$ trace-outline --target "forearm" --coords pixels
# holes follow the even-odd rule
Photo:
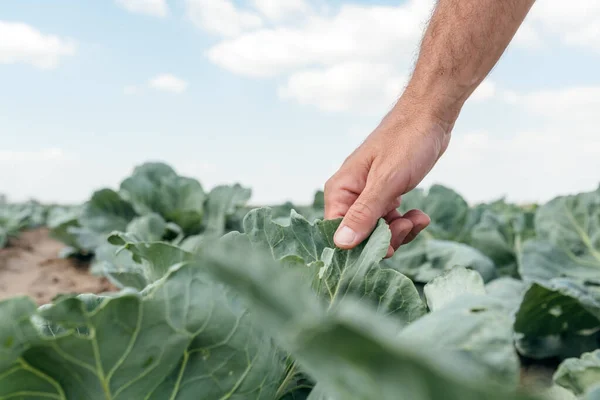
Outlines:
[[[464,103],[495,65],[510,42],[536,0],[439,0],[423,39],[413,74],[399,103],[408,102],[419,105],[420,109],[426,110],[447,123],[453,124],[457,117]]]

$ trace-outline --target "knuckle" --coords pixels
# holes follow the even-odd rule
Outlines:
[[[329,193],[336,188],[336,181],[337,179],[335,175],[334,175],[325,182],[324,189],[324,193]]]
[[[359,225],[372,221],[376,217],[373,208],[367,204],[360,201],[356,201],[346,216],[347,221],[354,224]]]

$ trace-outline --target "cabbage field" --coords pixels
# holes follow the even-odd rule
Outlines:
[[[96,190],[85,204],[72,206],[0,202],[0,249],[0,278],[3,270],[2,258],[28,234],[40,228],[61,245],[53,257],[78,263],[76,271],[109,283],[96,292],[77,290],[59,294],[46,304],[26,295],[9,296],[0,301],[0,399],[137,400],[493,400],[575,399],[600,400],[600,190],[556,198],[543,205],[513,205],[502,200],[471,206],[456,192],[440,185],[415,190],[403,197],[401,211],[417,208],[429,214],[433,222],[424,232],[389,259],[385,259],[391,232],[382,220],[365,243],[352,250],[337,250],[332,239],[340,220],[323,220],[323,192],[317,192],[311,205],[284,204],[258,207],[251,202],[251,190],[238,184],[218,186],[207,192],[197,180],[181,176],[165,163],[147,163],[137,167],[117,188]]]

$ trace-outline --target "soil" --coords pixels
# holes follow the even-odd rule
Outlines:
[[[88,271],[89,263],[72,259],[62,259],[58,257],[59,252],[65,245],[49,237],[49,233],[46,227],[24,232],[16,239],[12,240],[7,248],[0,250],[0,299],[21,295],[30,295],[39,305],[51,302],[54,297],[60,294],[85,293],[99,293],[116,290],[105,278],[91,275]]]

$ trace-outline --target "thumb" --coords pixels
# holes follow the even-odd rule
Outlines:
[[[352,249],[366,239],[375,227],[378,221],[386,212],[385,208],[387,203],[381,193],[367,185],[364,190],[349,209],[343,219],[334,236],[334,242],[339,248],[346,249]]]

